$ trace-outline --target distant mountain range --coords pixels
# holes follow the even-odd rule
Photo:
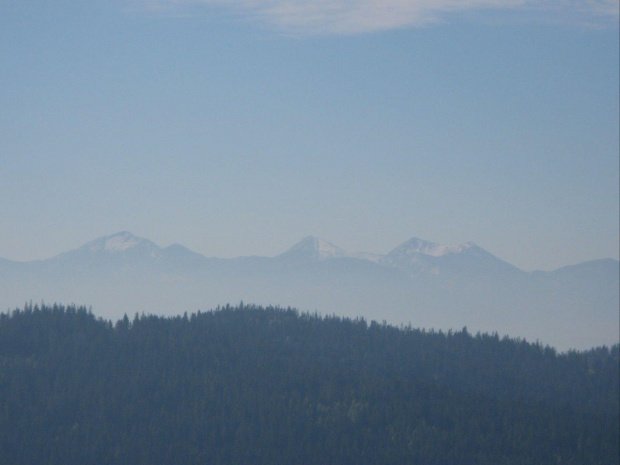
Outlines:
[[[364,318],[442,330],[468,328],[469,332],[484,331],[522,337],[565,349],[617,343],[619,339],[619,261],[611,259],[594,260],[548,272],[525,272],[472,243],[448,247],[413,237],[386,255],[352,253],[316,237],[307,237],[283,253],[274,257],[208,258],[177,244],[165,248],[125,231],[96,240],[47,260],[20,262],[0,259],[0,304],[7,309],[22,306],[26,301],[75,303],[91,305],[95,313],[106,318],[116,318],[137,313],[176,314],[240,301],[298,307],[302,310]]]

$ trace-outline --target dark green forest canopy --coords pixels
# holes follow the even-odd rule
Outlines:
[[[582,352],[557,353],[553,348],[488,334],[471,335],[466,330],[444,333],[300,312],[290,309],[242,305],[175,317],[138,316],[113,323],[97,318],[85,307],[31,306],[0,315],[0,462],[6,464],[161,463],[210,464],[616,464],[619,456],[619,345]]]

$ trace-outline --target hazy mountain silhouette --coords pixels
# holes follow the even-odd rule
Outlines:
[[[618,296],[620,267],[616,259],[595,260],[546,272],[525,272],[472,243],[449,247],[413,237],[385,255],[352,253],[321,239],[309,236],[276,257],[207,258],[180,245],[162,248],[151,241],[125,231],[96,240],[46,260],[19,262],[0,259],[0,304],[7,309],[23,305],[26,300],[91,304],[95,313],[108,318],[117,318],[136,311],[161,314],[175,314],[241,301],[288,306],[328,314],[336,314],[441,329],[468,327],[470,331],[492,331],[541,341],[563,349],[616,343],[619,338]]]

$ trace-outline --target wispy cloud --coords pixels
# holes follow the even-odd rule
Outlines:
[[[141,0],[146,7],[153,10],[178,13],[199,7],[211,7],[228,8],[245,17],[265,22],[285,31],[304,34],[353,34],[401,28],[421,26],[444,20],[452,14],[474,10],[505,10],[526,11],[551,18],[557,16],[578,24],[610,24],[618,22],[619,6],[618,0]]]

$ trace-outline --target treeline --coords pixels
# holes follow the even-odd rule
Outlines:
[[[0,315],[0,464],[171,464],[326,465],[403,464],[454,465],[617,464],[619,456],[619,346],[558,354],[553,348],[488,334],[470,335],[466,329],[447,333],[395,327],[374,322],[303,313],[290,309],[241,305],[176,317],[136,316],[114,322],[98,319],[85,307],[31,306]]]

